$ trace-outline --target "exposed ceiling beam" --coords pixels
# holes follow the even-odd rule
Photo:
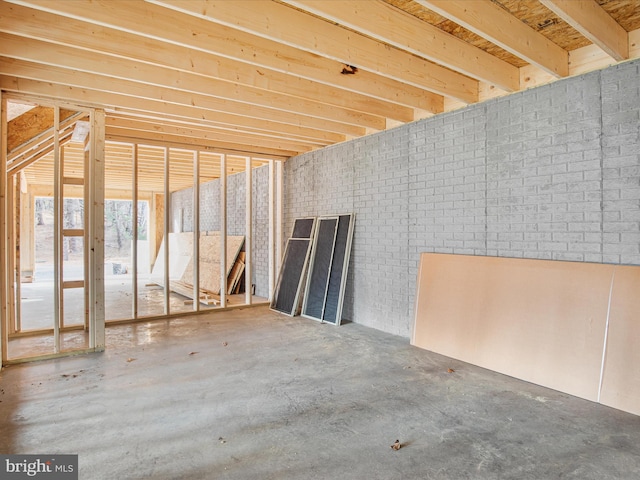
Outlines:
[[[281,4],[259,0],[245,0],[241,2],[192,0],[188,1],[172,0],[152,1],[157,4],[245,32],[350,65],[442,95],[457,99],[466,103],[475,103],[478,99],[478,82],[470,78],[436,64],[341,27]]]
[[[636,55],[637,20],[631,13],[633,0],[609,0],[601,7],[602,0],[528,0],[521,5],[511,0],[257,0],[0,0],[0,86],[4,86],[11,101],[82,109],[104,108],[109,118],[112,138],[132,140],[141,135],[150,137],[148,141],[184,148],[204,142],[208,151],[241,152],[255,157],[262,154],[279,159],[430,116],[549,81],[564,75],[585,72]],[[518,60],[505,49],[528,62]]]
[[[382,116],[404,122],[413,121],[413,109],[400,106],[317,84],[322,90],[330,89],[335,91],[323,93],[333,95],[331,99],[335,105],[320,101],[320,96],[313,100],[225,81],[123,58],[117,58],[93,52],[0,32],[0,55],[13,58],[54,66],[58,66],[121,79],[127,79],[156,86],[169,86],[183,91],[232,100],[315,116],[340,121],[338,117],[341,112],[359,112],[360,114]],[[376,113],[366,112],[368,105]],[[354,109],[351,104],[357,104],[361,108]],[[311,92],[310,97],[317,97]],[[349,101],[353,96],[353,102]]]
[[[433,113],[443,112],[443,97],[399,81],[364,71],[356,75],[341,75],[341,63],[260,38],[219,24],[213,29],[211,22],[190,16],[176,23],[176,12],[142,2],[114,0],[97,4],[84,0],[69,2],[34,2],[20,2],[30,8],[0,1],[0,31],[8,32],[164,66],[266,89],[275,88],[277,92],[289,89],[291,94],[305,96],[310,81]],[[140,22],[139,18],[153,18],[154,22]],[[85,21],[93,24],[89,30]]]
[[[544,5],[600,48],[617,61],[621,61],[629,58],[629,37],[624,28],[620,25],[594,0],[538,0]]]
[[[304,99],[244,86],[160,67],[138,63],[131,60],[121,59],[115,61],[110,57],[100,54],[58,45],[52,45],[37,41],[0,33],[0,55],[53,67],[72,69],[87,75],[94,74],[99,78],[103,78],[115,87],[118,83],[132,80],[155,88],[168,89],[172,92],[180,92],[190,94],[192,104],[202,97],[224,100],[233,102],[241,112],[258,106],[289,112],[381,130],[385,125],[382,117]],[[233,107],[227,111],[234,113]]]
[[[506,91],[515,91],[519,89],[519,69],[512,65],[434,26],[379,0],[352,0],[340,2],[321,0],[282,0],[286,3],[355,30],[362,32],[373,38],[414,54],[476,79],[498,87]]]
[[[331,144],[345,141],[347,136],[325,131],[290,125],[279,124],[270,129],[271,122],[262,122],[262,128],[245,125],[241,126],[200,119],[190,119],[170,114],[156,114],[124,107],[106,108],[107,114],[107,119],[120,118],[133,121],[151,122],[156,124],[171,125],[182,128],[201,129],[214,129],[225,132],[254,134],[270,138],[279,138],[285,140],[292,140],[312,144]]]
[[[557,77],[564,77],[569,75],[568,52],[525,24],[498,5],[489,0],[414,0],[419,4],[449,19],[517,56]]]
[[[209,146],[226,145],[224,146],[247,144],[253,145],[259,148],[266,148],[276,150],[287,150],[300,152],[311,150],[306,146],[298,145],[279,142],[275,139],[261,139],[245,135],[233,135],[212,131],[207,133],[207,135],[194,135],[187,132],[186,129],[179,129],[164,127],[158,129],[138,127],[139,128],[131,128],[109,125],[106,131],[107,136],[112,137],[126,138],[144,140],[154,140],[160,142],[164,141],[175,144],[179,143],[184,145],[197,146]]]
[[[216,113],[194,107],[189,107],[177,105],[170,105],[165,102],[137,98],[76,87],[9,76],[0,75],[0,89],[12,92],[39,95],[80,102],[85,105],[99,105],[128,104],[133,108],[158,114],[168,113],[194,119],[202,118],[215,121]],[[232,148],[226,145],[219,147],[243,156],[244,154],[252,156],[266,155],[270,158],[277,157],[284,158],[296,155],[300,152],[255,147],[251,145],[236,145]]]
[[[132,149],[130,141],[125,143],[106,141],[105,146],[106,159],[105,174],[106,197],[112,199],[118,198],[131,199]],[[149,195],[143,192],[162,192],[164,187],[164,144],[160,147],[147,145],[143,143],[138,146],[138,176],[141,181],[137,185],[141,199],[150,199]],[[198,147],[200,151],[200,182],[206,182],[219,177],[221,153],[226,153],[226,167],[229,174],[244,171],[246,167],[246,157],[229,152],[210,152]],[[193,178],[193,152],[184,150],[187,146],[179,145],[169,150],[170,164],[170,189],[173,191],[192,186]],[[25,169],[26,176],[33,192],[40,196],[53,196],[53,154],[49,152]],[[79,176],[83,174],[84,154],[84,145],[68,143],[64,146],[65,168]],[[67,186],[71,196],[81,196],[81,191],[73,186]],[[265,164],[265,160],[253,158],[252,163],[254,168]],[[156,143],[154,139],[147,143]]]
[[[142,139],[115,135],[106,135],[105,137],[108,142],[128,143],[138,143],[147,146],[152,146],[160,148],[164,147],[199,151],[217,155],[221,154],[241,156],[247,156],[259,159],[284,161],[298,154],[290,154],[288,155],[281,151],[271,153],[266,150],[259,151],[247,149],[247,145],[241,144],[227,144],[219,142],[212,142],[208,145],[194,144],[184,143],[180,137],[175,137],[175,143],[172,138],[167,136],[161,139],[146,138]]]
[[[289,142],[294,143],[290,140],[280,139],[274,136],[266,136],[258,134],[254,134],[216,129],[200,126],[201,127],[178,125],[170,123],[124,117],[120,115],[106,116],[106,124],[107,128],[116,128],[121,130],[159,133],[175,135],[181,135],[186,138],[210,140],[216,140],[236,138],[252,139],[252,141],[264,141],[273,143],[278,142]],[[308,141],[306,145],[310,144],[320,147],[328,145],[328,142],[317,142]]]
[[[195,94],[167,88],[140,84],[135,82],[80,72],[74,70],[42,65],[4,57],[0,57],[0,74],[9,75],[46,82],[50,82],[124,96],[127,100],[121,101],[119,105],[131,105],[134,99],[160,101],[177,106],[188,106],[210,111],[214,115],[232,113],[241,117],[254,118],[296,125],[300,124],[334,132],[347,134],[351,128],[359,128],[357,125],[319,118],[257,106],[249,106],[238,102]],[[381,130],[385,128],[384,118],[372,117],[363,121],[367,126]]]

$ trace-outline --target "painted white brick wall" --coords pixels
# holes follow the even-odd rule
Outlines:
[[[598,72],[575,77],[416,122],[384,132],[292,158],[284,166],[285,235],[289,233],[295,217],[355,211],[356,226],[344,313],[346,319],[408,338],[411,329],[419,253],[436,252],[613,263],[640,264],[640,61],[632,61]]]
[[[500,256],[602,262],[600,135],[601,112],[600,103],[600,73],[593,73],[565,82],[550,85],[512,95],[487,104],[487,254]]]
[[[609,68],[602,73],[603,82],[602,95],[603,107],[602,128],[603,216],[603,235],[606,240],[603,244],[604,261],[609,263],[640,264],[640,80],[640,65],[637,61]]]

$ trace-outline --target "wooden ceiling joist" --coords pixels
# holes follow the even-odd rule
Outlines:
[[[121,142],[140,142],[151,146],[164,147],[164,146],[181,149],[192,149],[202,151],[210,151],[215,153],[252,156],[259,154],[265,158],[279,160],[283,160],[294,155],[294,151],[263,147],[255,147],[255,151],[247,150],[246,144],[220,141],[204,142],[196,145],[194,144],[186,143],[184,139],[178,136],[166,135],[159,134],[153,135],[148,135],[144,138],[121,135],[115,133],[106,135],[106,139],[110,141]]]
[[[383,130],[386,125],[384,118],[344,109],[340,109],[317,103],[306,102],[302,105],[313,112],[304,114],[285,110],[281,108],[275,108],[222,98],[188,92],[171,88],[139,83],[134,81],[87,73],[75,70],[12,59],[0,56],[0,74],[12,74],[25,78],[41,81],[49,81],[65,85],[127,95],[139,99],[158,100],[178,105],[190,105],[216,112],[227,112],[247,117],[279,120],[284,123],[297,123],[301,117],[303,124],[322,126],[325,121],[338,125],[364,126],[371,129]]]
[[[335,25],[274,2],[266,2],[259,0],[245,0],[241,2],[215,1],[197,1],[184,2],[169,0],[153,1],[158,4],[252,34],[302,50],[366,70],[441,95],[453,98],[468,103],[475,103],[478,99],[478,85],[477,81],[453,71],[395,48],[391,48],[365,36],[350,32]]]
[[[202,119],[216,122],[223,118],[227,118],[240,126],[245,121],[243,117],[207,110],[202,108],[168,103],[163,101],[139,98],[80,87],[65,86],[64,84],[55,84],[25,78],[11,77],[0,74],[0,88],[9,91],[54,96],[58,98],[73,98],[88,104],[117,105],[126,105],[144,111],[165,113],[193,119]],[[331,130],[340,128],[347,134],[354,134],[358,137],[364,133],[360,127],[352,127],[334,122],[322,121],[321,124]],[[304,122],[313,123],[314,118],[304,120],[300,118],[299,123],[304,124]],[[272,126],[278,123],[273,120],[268,121]],[[290,152],[283,152],[283,156],[290,156]]]
[[[392,118],[402,122],[412,121],[414,117],[412,109],[319,84],[309,85],[309,97],[315,97],[315,100],[306,99],[281,92],[270,91],[160,66],[141,63],[134,60],[121,58],[115,61],[110,56],[66,46],[50,44],[41,40],[25,39],[14,35],[0,33],[0,55],[49,66],[71,68],[78,71],[121,79],[126,79],[154,86],[171,86],[171,88],[200,95],[204,95],[289,111],[340,121],[341,112],[357,112],[364,116],[369,115]]]
[[[81,110],[104,109],[110,144],[146,141],[150,153],[141,155],[144,162],[162,162],[162,147],[199,150],[205,161],[218,162],[220,154],[282,160],[295,155],[565,77],[605,67],[615,61],[640,57],[640,3],[636,0],[213,0],[0,0],[0,90],[18,103],[65,106]],[[37,141],[30,143],[22,158],[36,154],[40,159],[24,170],[46,172],[48,157]],[[131,150],[110,147],[115,161],[125,161]]]
[[[133,139],[161,141],[165,140],[171,144],[182,143],[186,148],[189,146],[195,147],[199,146],[225,145],[225,148],[232,148],[228,145],[238,145],[242,143],[251,143],[257,147],[263,148],[267,151],[289,151],[294,152],[303,150],[309,148],[305,145],[290,143],[280,142],[274,139],[272,140],[254,137],[248,138],[247,136],[223,134],[218,132],[211,132],[207,135],[197,136],[185,129],[172,129],[165,127],[158,129],[131,128],[116,126],[108,126],[106,133],[107,137],[116,138],[126,138]]]
[[[569,74],[568,61],[568,52],[552,42],[516,18],[508,12],[490,0],[414,0],[418,3],[449,19],[480,36],[489,40],[504,49],[549,73],[557,77],[565,77]]]
[[[167,9],[141,2],[113,1],[96,4],[82,0],[71,2],[21,2],[39,10],[0,2],[0,31],[28,33],[30,37],[43,39],[96,51],[105,51],[111,54],[156,64],[215,77],[222,75],[225,79],[270,87],[272,71],[281,73],[275,82],[281,82],[285,76],[309,80],[386,101],[435,113],[441,112],[443,107],[442,97],[393,79],[364,72],[356,76],[341,74],[344,64],[220,25],[213,27],[210,22],[189,16],[180,24],[176,24],[176,13]],[[84,18],[93,24],[88,32],[85,24],[76,18]],[[138,18],[154,18],[153,22],[139,22]],[[122,16],[123,9],[131,12],[128,16]],[[52,32],[49,26],[53,24],[58,26]]]
[[[355,30],[362,32],[371,37],[440,64],[448,68],[507,91],[519,90],[519,75],[518,68],[470,44],[388,4],[379,0],[351,0],[342,2],[319,0],[282,0],[286,3]]]
[[[109,198],[131,198],[132,158],[132,144],[107,141],[105,147],[105,181]],[[138,177],[145,180],[138,183],[139,194],[146,198],[145,192],[163,192],[164,162],[164,148],[140,144],[138,148]],[[193,181],[193,151],[170,148],[169,153],[169,162],[170,190],[174,191],[190,187]],[[41,158],[39,162],[24,170],[30,186],[39,185],[35,189],[39,195],[53,196],[53,156],[50,152]],[[84,145],[71,142],[64,145],[65,171],[78,176],[83,176]],[[204,183],[219,178],[221,154],[203,152],[199,155],[200,161],[200,182]],[[227,174],[232,174],[244,171],[246,167],[246,158],[232,155],[226,155]],[[265,160],[253,160],[252,164],[255,169],[265,164]]]
[[[629,44],[627,32],[594,0],[540,0],[541,3],[551,10],[557,15],[617,61],[621,61],[629,58]]]
[[[163,122],[160,124],[157,120],[132,118],[119,115],[107,116],[106,121],[107,133],[110,127],[131,131],[134,136],[136,131],[143,132],[163,133],[175,135],[180,135],[193,140],[196,144],[199,139],[208,140],[221,139],[223,134],[228,138],[243,138],[258,141],[262,140],[267,141],[275,141],[296,143],[294,138],[279,138],[274,135],[268,135],[257,132],[240,132],[228,130],[216,129],[208,128],[204,126],[184,125],[173,124],[169,122]],[[305,146],[312,144],[318,147],[327,146],[331,142],[309,139],[299,139],[299,146]]]
[[[291,125],[277,124],[269,128],[270,124],[252,119],[247,119],[247,125],[236,125],[207,121],[203,119],[193,120],[168,114],[160,116],[147,112],[126,108],[116,107],[112,110],[108,110],[108,116],[107,121],[116,120],[137,122],[138,121],[154,123],[158,125],[174,126],[180,128],[192,128],[237,133],[253,134],[270,138],[299,141],[304,143],[326,145],[342,142],[346,139],[346,135]],[[252,124],[257,124],[263,128],[259,128]]]
[[[0,83],[5,90],[29,94],[52,96],[67,99],[75,99],[88,104],[100,104],[117,109],[116,105],[127,105],[128,109],[133,109],[153,114],[157,116],[162,114],[195,121],[220,122],[241,127],[245,125],[260,125],[278,132],[281,128],[286,131],[292,126],[295,130],[300,124],[312,128],[316,128],[342,135],[361,136],[366,132],[364,128],[350,125],[291,114],[275,115],[271,118],[264,120],[229,113],[212,111],[198,106],[173,104],[161,100],[141,98],[86,88],[16,77],[0,76]],[[66,73],[66,77],[73,76]]]

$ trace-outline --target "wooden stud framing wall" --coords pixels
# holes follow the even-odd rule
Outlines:
[[[222,308],[227,307],[227,292],[225,286],[227,282],[227,202],[227,177],[226,156],[223,153],[220,164],[220,196],[221,194],[220,203],[220,283],[221,287],[220,292],[220,304]]]
[[[269,285],[268,290],[270,295],[269,299],[271,302],[275,285],[277,268],[276,257],[274,250],[276,244],[275,235],[276,237],[275,226],[275,196],[276,196],[274,184],[275,166],[275,161],[271,160],[269,162],[269,235],[269,257],[268,261],[269,269]]]
[[[104,188],[105,112],[101,110],[94,110],[91,115],[92,135],[91,151],[92,155],[89,172],[90,186],[89,195],[92,212],[91,216],[89,237],[90,241],[90,261],[89,274],[92,281],[89,295],[90,305],[90,348],[100,350],[105,349],[105,319],[104,296]]]
[[[43,162],[49,162],[56,172],[54,186],[35,183],[27,198],[34,199],[33,195],[53,196],[57,200],[54,208],[57,228],[55,251],[60,255],[63,235],[85,235],[85,278],[92,278],[91,282],[80,281],[68,282],[64,280],[61,262],[55,266],[55,319],[52,330],[56,347],[54,355],[66,353],[60,348],[64,329],[64,287],[85,286],[85,310],[88,314],[85,328],[90,331],[89,350],[100,350],[105,348],[104,331],[105,322],[104,295],[104,202],[107,191],[105,187],[106,115],[102,109],[84,109],[45,98],[21,97],[17,100],[51,106],[51,148],[40,153]],[[15,297],[8,290],[14,286],[12,264],[14,260],[12,242],[20,241],[12,220],[13,216],[4,214],[19,206],[13,192],[19,192],[20,183],[11,184],[6,181],[7,152],[6,148],[8,131],[6,100],[3,94],[2,123],[2,163],[0,193],[3,232],[0,247],[4,260],[0,268],[6,288],[2,289],[2,343],[0,353],[6,361],[7,351],[7,329],[11,315],[6,314],[19,306],[10,304],[10,299]],[[226,177],[230,167],[235,172],[240,164],[246,173],[246,215],[245,224],[247,232],[245,273],[247,285],[245,299],[247,305],[252,303],[252,272],[251,247],[253,203],[252,172],[253,165],[263,165],[270,160],[213,154],[219,158],[220,178],[222,185],[220,212],[223,233],[226,229]],[[126,186],[121,182],[116,189],[109,190],[108,195],[124,199],[134,199],[134,217],[137,217],[137,201],[143,198],[155,203],[157,208],[152,208],[156,215],[149,220],[161,238],[166,235],[170,226],[170,195],[139,190],[140,172],[138,167],[139,145],[133,142],[126,149],[119,143],[119,154],[127,156],[134,172],[130,180],[131,192],[126,192]],[[282,218],[282,165],[271,160],[269,183],[272,204],[268,221],[271,241],[270,253],[272,273],[276,269],[281,231],[278,223]],[[63,202],[65,196],[84,196],[87,212],[84,230],[61,229]],[[66,176],[66,135],[73,130],[73,123],[79,116],[89,114],[90,142],[82,152],[75,146],[71,146],[70,174]],[[196,228],[199,228],[199,212],[200,150],[195,149],[190,152],[193,174]],[[164,161],[161,166],[164,192],[170,191],[172,161],[169,146],[161,149]],[[131,316],[137,318],[137,285],[135,283]],[[221,305],[227,306],[227,289],[221,289]],[[185,153],[179,150],[181,182]],[[193,273],[196,289],[199,276],[197,261]],[[169,295],[165,294],[165,314],[170,312]],[[194,241],[194,255],[199,256],[199,243]],[[133,256],[137,258],[137,242],[133,242]],[[82,176],[86,179],[86,185],[76,181]],[[194,302],[194,311],[200,310],[199,302]],[[133,273],[137,271],[137,261],[133,261]],[[220,252],[225,252],[224,235]],[[160,244],[152,247],[152,257]],[[19,227],[21,219],[15,219],[15,225]],[[170,252],[164,251],[165,261]],[[44,164],[38,159],[39,169]],[[228,261],[221,255],[222,263]],[[139,232],[134,231],[134,240]]]
[[[282,260],[282,255],[283,238],[282,234],[283,214],[283,166],[281,161],[277,161],[275,164],[275,217],[274,221],[275,225],[275,255],[276,265],[279,266]]]
[[[176,233],[168,233],[169,245],[163,237],[164,230],[157,235],[160,239],[157,257],[153,267],[151,282],[164,287],[165,283],[164,277],[166,273],[164,260],[167,255],[169,259],[169,279],[170,291],[174,291],[191,298],[201,298],[204,304],[222,306],[222,295],[229,295],[231,291],[219,292],[218,288],[212,289],[213,284],[220,285],[218,281],[213,282],[209,281],[203,283],[199,273],[196,269],[203,268],[201,255],[205,254],[208,260],[212,260],[216,263],[215,272],[220,272],[221,280],[225,272],[219,268],[218,259],[222,253],[220,241],[216,241],[214,246],[210,240],[215,237],[205,232],[200,242],[184,241],[188,237],[181,237],[180,243],[176,239]],[[230,162],[236,168],[240,157],[233,157],[229,155],[207,153],[207,162],[203,157],[202,152],[195,150],[190,152],[192,165],[192,179],[193,187],[184,189],[191,192],[187,195],[182,195],[177,208],[174,204],[176,191],[167,196],[155,195],[169,206],[162,205],[162,215],[153,208],[151,218],[156,218],[156,224],[169,225],[175,220],[174,215],[182,210],[192,212],[193,217],[184,217],[183,220],[198,233],[201,225],[200,203],[202,196],[201,185],[203,178],[208,185],[212,164],[216,170],[215,177],[219,187],[223,186],[224,171],[228,174]],[[266,160],[247,157],[241,157],[244,167],[245,178],[242,186],[236,182],[232,184],[249,189],[244,195],[245,214],[242,223],[250,234],[253,227],[252,221],[253,181],[252,167],[267,164]],[[233,197],[233,192],[229,192],[228,185],[226,194],[221,191],[217,194],[213,205],[206,204],[206,215],[209,216],[213,213],[216,219],[222,218],[229,207],[220,204],[226,198]],[[241,267],[245,269],[244,275],[247,279],[251,279],[251,240],[247,234]],[[235,237],[226,237],[232,243],[226,245],[227,255],[227,275],[236,257],[230,254],[236,251],[237,241]],[[169,186],[173,189],[174,158],[176,153],[173,149],[169,149]],[[245,304],[253,303],[251,292],[251,280],[246,280],[250,290],[245,291]],[[185,266],[184,259],[186,254],[191,258],[201,258],[201,262],[190,263]],[[201,310],[201,306],[198,302],[194,302],[192,310],[197,311]],[[238,228],[240,219],[234,216],[234,227]],[[277,179],[272,178],[273,185],[277,185]],[[192,232],[188,230],[184,234],[191,236]],[[203,248],[202,240],[208,240]],[[135,150],[141,146],[134,144]],[[273,232],[278,230],[273,224]],[[135,313],[131,318],[138,319]],[[275,219],[271,218],[269,222],[273,223]],[[183,248],[189,248],[188,254]],[[228,297],[225,303],[229,306]],[[210,211],[212,206],[216,212]],[[211,272],[207,266],[207,274]],[[215,259],[209,256],[215,254]],[[277,166],[274,171],[277,175]],[[249,273],[246,272],[249,264]],[[186,268],[182,274],[182,268]],[[186,289],[192,290],[187,293]],[[163,178],[165,169],[163,167]],[[236,201],[240,200],[239,196]]]
[[[252,284],[253,280],[253,264],[252,260],[253,232],[252,226],[253,210],[253,181],[252,162],[251,157],[246,157],[245,170],[246,207],[245,230],[245,250],[246,254],[245,261],[245,303],[251,306],[253,290]]]
[[[193,274],[192,279],[193,289],[192,298],[195,299],[199,298],[200,286],[200,241],[195,240],[200,238],[200,173],[199,152],[195,151],[194,154],[194,160],[193,203],[193,213],[194,217],[193,222],[193,259],[198,259],[198,261],[194,261],[193,268]],[[194,310],[199,311],[200,307],[200,302],[194,300],[193,304]]]
[[[22,335],[20,291],[23,274],[22,262],[26,259],[29,276],[33,275],[34,249],[33,207],[34,195],[54,196],[54,287],[53,324],[51,329],[34,330],[29,333],[52,334],[52,353],[39,354],[36,358],[49,358],[70,353],[62,347],[62,336],[64,329],[64,288],[85,288],[83,311],[84,327],[89,333],[87,351],[102,349],[104,345],[104,299],[102,282],[103,256],[103,216],[104,178],[103,161],[105,126],[103,111],[84,108],[53,100],[9,95],[2,93],[2,146],[0,191],[2,195],[2,242],[1,246],[3,286],[1,294],[3,311],[0,326],[3,363],[26,360],[19,355],[9,359],[8,346],[9,334]],[[50,142],[50,147],[43,149],[34,144],[34,157],[25,163],[19,156],[12,159],[12,172],[6,172],[10,153],[6,150],[8,133],[7,102],[9,97],[13,100],[41,105],[35,109],[44,114],[45,123],[40,122],[36,131],[30,131],[42,145]],[[64,280],[62,262],[63,236],[83,237],[83,280]],[[75,128],[73,122],[89,115],[86,131],[90,134],[86,137],[80,158],[80,171],[75,168],[66,176],[65,154],[66,144]],[[64,196],[82,196],[87,209],[83,228],[63,228],[62,221]],[[31,188],[23,170],[48,154],[52,162],[52,187]],[[29,138],[21,137],[23,142],[30,144]],[[26,192],[21,191],[24,183],[28,188]],[[98,259],[89,259],[90,254]]]
[[[7,158],[7,104],[6,97],[0,89],[0,279],[6,284],[8,279],[7,264],[7,253],[5,232],[8,217],[6,209],[6,184],[5,180],[6,176]],[[6,330],[7,328],[7,293],[5,288],[0,288],[0,369],[6,360],[8,347]]]
[[[132,304],[132,318],[137,318],[138,314],[138,284],[137,280],[138,276],[138,239],[139,235],[137,222],[138,214],[138,198],[139,194],[138,189],[138,145],[134,144],[132,147],[131,157],[132,173],[132,206],[133,210],[132,217],[134,219],[132,249],[132,271],[134,280],[132,283],[132,295],[133,299]]]
[[[21,263],[22,257],[21,242],[22,216],[21,202],[22,198],[21,189],[21,183],[22,175],[18,175],[14,185],[15,207],[12,213],[13,213],[15,220],[15,227],[14,240],[16,248],[15,249],[15,264],[14,268],[15,274],[15,299],[21,299],[22,268]],[[17,301],[15,305],[16,313],[15,327],[20,330],[20,325],[21,313],[20,315],[21,302]]]
[[[7,291],[7,305],[8,311],[7,319],[9,332],[13,333],[16,327],[15,320],[13,313],[15,310],[15,256],[12,252],[16,252],[15,223],[14,225],[15,213],[15,200],[14,177],[9,174],[6,179],[6,188],[5,192],[6,196],[7,232],[7,244],[6,242],[7,254],[6,262],[7,268],[7,281],[6,285]]]
[[[170,221],[170,174],[170,159],[168,147],[164,147],[164,184],[163,223],[162,221],[163,229],[162,238],[168,238]],[[170,311],[170,273],[169,268],[164,268],[164,277],[163,281],[164,291],[164,314],[168,315]],[[170,253],[170,247],[167,243],[163,252],[163,261],[165,266],[169,265]]]
[[[62,196],[63,188],[61,180],[61,176],[64,169],[63,163],[64,159],[60,150],[59,133],[60,116],[58,107],[54,107],[54,121],[53,125],[54,131],[54,166],[53,171],[54,178],[53,182],[54,186],[54,323],[53,327],[54,331],[54,351],[56,354],[60,352],[60,327],[63,316],[63,303],[64,297],[61,284],[62,274],[61,268],[62,250],[62,227],[61,223],[63,207],[62,203],[63,201]]]

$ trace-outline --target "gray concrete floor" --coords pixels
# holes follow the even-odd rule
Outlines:
[[[109,327],[107,331],[108,350],[104,353],[12,366],[0,372],[0,453],[78,453],[81,479],[578,479],[640,479],[640,417],[625,413],[495,373],[409,346],[407,340],[354,324],[337,327],[298,317],[289,318],[259,307],[178,319]],[[397,438],[403,446],[397,451],[390,448]]]
[[[54,319],[54,309],[53,280],[41,278],[33,283],[25,283],[21,285],[21,331],[27,333],[37,330],[50,329],[51,333],[23,336],[12,336],[8,342],[8,358],[12,360],[54,354],[55,350],[53,333]],[[127,320],[132,318],[132,294],[131,275],[110,275],[105,278],[105,314],[107,323],[116,320]],[[138,318],[164,315],[164,289],[154,284],[148,284],[148,279],[143,277],[139,282],[138,299]],[[64,326],[84,326],[84,288],[64,290]],[[61,351],[81,350],[90,348],[88,336],[85,331],[73,330],[61,333]],[[171,315],[194,311],[193,302],[187,297],[172,292],[169,299]],[[227,306],[232,307],[246,305],[245,293],[227,295]],[[253,304],[268,303],[268,299],[254,295],[251,300]],[[200,311],[219,309],[219,305],[204,305],[200,303]]]

